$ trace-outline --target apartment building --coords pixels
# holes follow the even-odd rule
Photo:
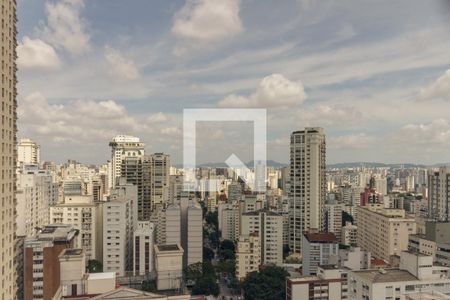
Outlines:
[[[258,233],[261,245],[261,264],[271,264],[280,265],[283,260],[283,217],[280,215],[274,212],[266,210],[260,210],[252,212],[243,213],[241,217],[241,235],[247,236],[253,233]]]
[[[350,222],[346,222],[345,226],[342,227],[341,232],[341,243],[345,245],[356,245],[357,243],[357,231],[358,227]]]
[[[382,204],[367,204],[369,205],[357,207],[357,245],[364,250],[371,252],[373,257],[385,260],[389,262],[392,256],[399,256],[401,252],[408,249],[408,239],[410,234],[416,234],[416,220],[407,216],[404,210],[396,209],[385,209]]]
[[[249,272],[258,271],[261,264],[261,243],[260,238],[258,233],[253,233],[247,236],[241,235],[237,243],[236,252],[236,278],[243,281]]]
[[[74,246],[83,249],[85,253],[86,260],[94,259],[97,260],[102,260],[103,254],[103,204],[98,202],[94,203],[92,196],[85,196],[76,195],[72,196],[66,196],[64,202],[50,207],[50,219],[51,223],[56,223],[69,224],[79,231]]]
[[[154,237],[154,226],[152,222],[146,221],[137,221],[137,227],[134,232],[133,239],[133,276],[141,275],[145,275],[150,273],[154,271]]]
[[[296,131],[291,134],[290,149],[290,189],[289,194],[290,200],[289,213],[290,211],[289,244],[291,251],[296,252],[301,252],[302,239],[303,233],[311,229],[322,230],[324,226],[323,213],[326,195],[327,186],[326,175],[326,149],[325,134],[323,128],[305,128],[304,130]]]
[[[396,299],[403,300],[408,299],[408,295],[413,295],[419,292],[439,292],[450,296],[450,280],[449,276],[450,268],[433,265],[433,257],[414,252],[404,251],[400,253],[400,264],[399,268],[391,269],[385,269],[353,271],[349,272],[348,279],[348,299],[361,300],[359,299],[375,300]]]
[[[345,270],[339,269],[332,265],[327,266],[320,266],[317,270],[317,275],[313,276],[306,276],[298,278],[291,278],[287,279],[286,290],[286,300],[308,299],[311,300],[321,300],[325,299],[330,300],[336,300],[347,299],[347,271]]]
[[[338,255],[339,248],[339,244],[337,238],[333,233],[317,232],[310,232],[303,235],[302,250],[303,275],[316,275],[318,270],[319,265],[329,265],[333,262],[335,262]]]

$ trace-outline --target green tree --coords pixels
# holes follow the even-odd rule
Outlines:
[[[222,261],[218,264],[217,269],[219,272],[228,274],[229,275],[233,277],[235,276],[236,265],[236,261],[234,259],[230,259],[228,260]]]
[[[88,273],[98,273],[103,272],[103,266],[101,262],[97,260],[88,260],[88,265],[87,263],[86,269]]]
[[[211,261],[214,257],[214,251],[212,250],[208,247],[203,247],[203,260],[206,261],[211,262]]]
[[[289,274],[285,269],[279,267],[271,266],[263,269],[259,272],[255,272],[249,273],[242,283],[242,287],[244,291],[246,300],[284,300],[285,298],[286,279]]]
[[[344,211],[342,211],[342,221],[343,227],[346,223],[347,222],[351,222],[352,224],[354,223],[354,219],[353,216],[348,213]]]
[[[209,296],[207,295],[212,295],[216,297],[219,295],[220,291],[219,285],[218,284],[214,278],[210,277],[201,277],[196,283],[193,287],[192,290],[192,294],[195,295],[204,295]]]
[[[220,244],[220,250],[230,250],[234,252],[235,248],[235,247],[234,243],[230,240],[223,240]]]

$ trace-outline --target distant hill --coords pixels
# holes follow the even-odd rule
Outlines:
[[[215,162],[209,162],[207,163],[203,163],[198,165],[198,167],[202,167],[207,168],[207,167],[212,168],[228,168],[228,166],[223,162],[219,163]],[[284,164],[273,160],[267,160],[266,162],[266,166],[269,167],[280,168],[288,166],[288,164]],[[253,168],[254,164],[254,162],[252,161],[246,163],[247,167],[252,168]],[[184,167],[182,166],[184,165],[175,165],[175,167],[180,168]]]
[[[328,164],[327,167],[328,169],[341,168],[356,168],[364,166],[364,167],[369,168],[402,168],[400,167],[407,168],[413,168],[417,167],[420,168],[431,167],[435,167],[433,166],[429,166],[421,164],[405,163],[397,163],[391,164],[372,162],[352,162],[350,163],[344,163]],[[440,166],[443,164],[438,164],[435,166]]]

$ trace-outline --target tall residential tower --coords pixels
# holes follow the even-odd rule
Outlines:
[[[290,191],[289,195],[290,199],[289,234],[289,245],[292,252],[301,252],[301,246],[303,233],[313,229],[322,230],[324,221],[323,218],[323,211],[326,194],[327,185],[326,178],[326,151],[325,134],[323,128],[305,128],[304,130],[296,131],[291,134],[290,150]]]
[[[17,142],[16,135],[17,130],[16,121],[17,117],[16,112],[17,105],[16,96],[16,48],[17,44],[16,37],[17,32],[16,27],[16,0],[1,0],[2,8],[1,14],[2,24],[2,38],[1,42],[2,50],[0,54],[2,62],[1,69],[2,78],[1,83],[1,112],[2,116],[1,129],[1,146],[0,151],[1,161],[0,165],[1,173],[1,188],[0,247],[1,256],[0,265],[0,299],[8,300],[15,298],[15,281],[16,277],[14,260],[15,234],[16,203],[15,194],[15,169],[17,158],[17,153],[16,146]]]

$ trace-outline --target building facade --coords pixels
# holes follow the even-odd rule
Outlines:
[[[408,238],[410,234],[416,234],[416,222],[414,218],[410,218],[406,215],[404,210],[396,209],[385,209],[382,204],[367,204],[369,205],[357,207],[357,245],[364,250],[371,252],[373,257],[385,260],[389,262],[393,255],[399,256],[402,251],[407,250],[408,246]]]
[[[1,224],[0,238],[1,242],[0,249],[2,256],[0,263],[0,297],[9,300],[15,297],[16,290],[15,286],[16,278],[14,258],[15,253],[16,205],[15,191],[16,179],[15,169],[17,162],[17,152],[16,148],[17,138],[17,116],[16,63],[16,51],[17,43],[16,36],[17,32],[16,27],[16,0],[2,0],[2,39],[1,44],[3,50],[1,54],[2,66],[2,79],[1,86],[2,92],[1,96],[2,102],[2,118],[1,129],[2,129],[0,154],[2,162],[0,166],[1,172],[1,204],[0,209],[1,213],[0,226]]]
[[[323,128],[305,128],[304,130],[291,133],[290,150],[290,210],[289,243],[291,251],[296,252],[301,252],[302,234],[310,229],[323,230],[323,211],[325,200],[327,187],[326,174],[326,151],[325,134]]]

